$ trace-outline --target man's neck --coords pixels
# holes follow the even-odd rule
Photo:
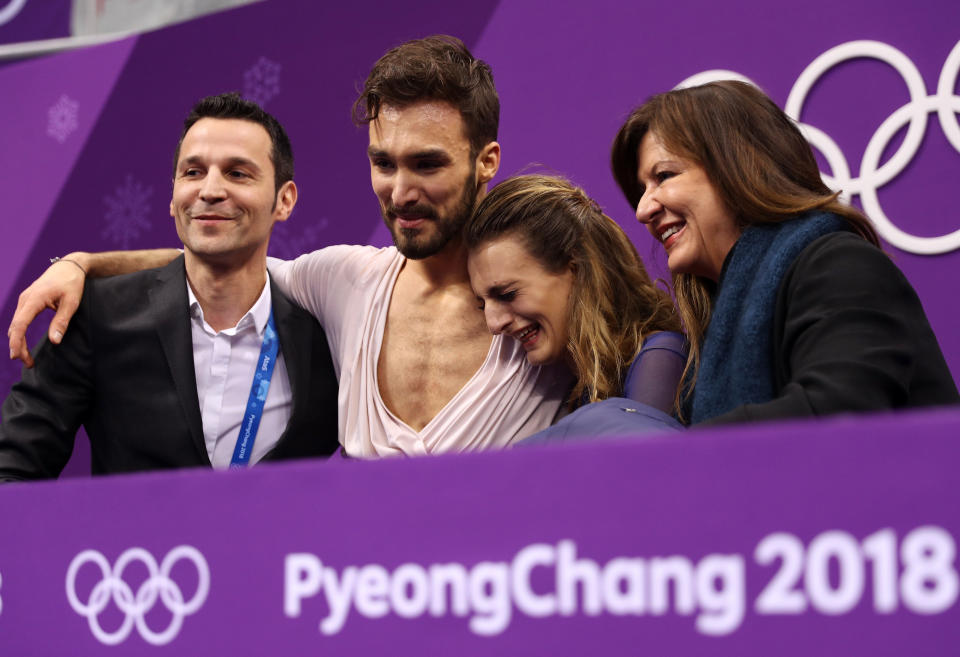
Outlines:
[[[238,267],[220,266],[204,262],[186,252],[185,259],[187,278],[193,292],[203,312],[204,319],[214,330],[219,331],[234,327],[254,304],[262,293],[266,280],[266,259],[256,260]]]
[[[404,268],[407,272],[422,280],[423,284],[429,288],[440,289],[464,285],[469,286],[469,276],[467,268],[467,251],[460,240],[451,240],[440,252],[432,256],[418,260],[407,259]]]
[[[407,259],[402,272],[420,279],[428,292],[460,287],[465,287],[468,293],[472,296],[467,265],[467,251],[462,238],[451,238],[443,249],[435,255],[419,260]],[[474,201],[474,210],[487,194],[487,186],[486,182],[478,187],[476,197]]]

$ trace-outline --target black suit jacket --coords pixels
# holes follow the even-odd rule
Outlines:
[[[51,345],[45,337],[35,353],[35,367],[24,371],[22,380],[14,385],[2,408],[0,428],[0,481],[57,477],[71,455],[75,434],[82,424],[91,440],[92,473],[101,474],[211,465],[205,447],[197,393],[184,262],[182,255],[166,267],[126,275],[88,281],[81,304],[60,346]],[[325,334],[314,318],[289,302],[275,287],[271,287],[275,323],[293,394],[292,416],[285,431],[265,460],[330,455],[337,449],[337,383]]]
[[[773,319],[773,353],[771,377],[776,391],[774,399],[762,403],[746,404],[711,419],[703,424],[718,424],[827,415],[846,412],[868,412],[959,404],[958,390],[916,292],[888,255],[852,232],[837,231],[818,238],[803,249],[785,275],[778,290]]]

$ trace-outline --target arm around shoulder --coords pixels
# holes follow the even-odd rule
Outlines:
[[[180,249],[165,248],[163,249],[153,249],[129,251],[119,251],[92,253],[85,253],[79,252],[70,254],[63,259],[78,258],[79,264],[85,267],[88,275],[95,278],[111,276],[135,272],[165,266],[181,254]]]
[[[384,257],[383,250],[368,246],[337,245],[326,247],[300,256],[293,260],[285,261],[270,257],[266,261],[271,278],[282,292],[297,305],[306,310],[319,320],[328,334],[335,332],[335,318],[342,317],[345,306],[354,301],[350,292],[354,286],[362,284],[363,272],[369,269],[376,259]]]
[[[10,358],[22,360],[28,369],[35,363],[29,352],[25,337],[27,329],[40,312],[48,308],[57,311],[48,329],[48,339],[54,344],[59,344],[66,332],[70,321],[80,302],[86,277],[101,277],[133,272],[165,265],[178,256],[180,251],[174,249],[95,253],[73,252],[61,258],[55,258],[45,272],[25,290],[20,294],[17,307],[8,330]]]

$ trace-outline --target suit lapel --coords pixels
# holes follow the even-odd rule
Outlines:
[[[184,260],[182,255],[157,272],[157,285],[148,290],[152,310],[155,314],[157,335],[164,352],[184,416],[186,420],[194,446],[203,462],[210,464],[203,435],[202,420],[199,407],[194,364],[191,326],[189,317]]]
[[[290,383],[292,399],[291,417],[295,416],[300,405],[307,402],[303,398],[309,391],[310,364],[312,360],[311,351],[313,347],[309,327],[303,325],[304,317],[293,314],[293,306],[279,291],[271,280],[271,294],[273,311],[282,354]],[[281,442],[286,434],[286,429],[280,438]]]

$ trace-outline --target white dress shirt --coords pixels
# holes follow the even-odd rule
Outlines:
[[[234,327],[217,332],[205,321],[202,309],[188,283],[195,374],[206,449],[213,468],[224,469],[229,467],[240,431],[260,353],[263,337],[269,318],[272,301],[269,277],[258,299]],[[285,429],[291,416],[292,393],[282,352],[277,357],[260,424],[255,438],[249,463],[254,464],[272,449]]]

